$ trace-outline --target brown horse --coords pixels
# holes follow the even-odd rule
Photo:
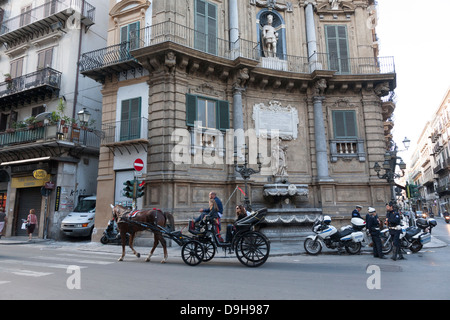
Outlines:
[[[118,261],[123,261],[125,254],[126,236],[125,238],[126,233],[129,233],[129,246],[134,254],[139,258],[140,254],[133,249],[133,243],[136,232],[150,229],[146,228],[138,223],[150,224],[156,226],[150,230],[154,233],[154,245],[146,260],[148,262],[150,259],[159,242],[161,242],[164,253],[164,258],[160,263],[165,263],[168,257],[165,238],[162,235],[157,226],[165,227],[169,224],[172,229],[174,226],[174,219],[172,214],[157,209],[149,210],[140,210],[133,212],[131,210],[120,205],[112,206],[111,204],[113,216],[118,226],[121,235],[122,255]],[[127,222],[128,219],[132,222]]]

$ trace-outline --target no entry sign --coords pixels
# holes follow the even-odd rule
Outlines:
[[[137,171],[141,171],[144,167],[144,163],[142,159],[139,158],[134,161],[134,169]]]

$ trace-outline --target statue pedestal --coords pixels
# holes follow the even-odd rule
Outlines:
[[[261,67],[275,70],[288,71],[288,65],[287,61],[279,59],[280,58],[274,57],[262,57],[261,60]]]

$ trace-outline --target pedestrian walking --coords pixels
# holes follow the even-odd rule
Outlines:
[[[33,232],[37,226],[38,222],[37,221],[37,217],[35,213],[35,209],[30,209],[29,214],[27,217],[27,225],[28,241],[31,241]]]
[[[392,201],[386,204],[387,213],[386,214],[386,223],[388,226],[390,235],[393,239],[393,254],[391,258],[392,260],[396,261],[397,259],[402,260],[406,260],[403,255],[401,249],[400,237],[401,231],[401,216],[399,212],[396,204]]]
[[[386,259],[382,251],[382,245],[380,235],[380,227],[381,223],[377,215],[375,208],[369,207],[368,210],[368,215],[366,221],[366,226],[372,238],[373,244],[373,256],[382,259]]]

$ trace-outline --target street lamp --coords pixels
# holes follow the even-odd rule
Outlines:
[[[244,163],[242,164],[238,164],[238,156],[236,152],[234,155],[234,161],[235,171],[239,173],[244,180],[245,190],[244,201],[246,209],[250,211],[251,209],[250,201],[248,195],[247,181],[251,176],[252,175],[260,172],[262,164],[261,162],[260,155],[258,152],[256,161],[257,159],[258,170],[253,169],[249,167],[248,166],[248,149],[246,145],[245,148],[245,152]]]
[[[404,150],[399,150],[396,144],[391,141],[393,148],[385,153],[384,157],[384,161],[382,166],[376,161],[373,168],[377,175],[378,179],[386,179],[390,186],[391,196],[391,200],[395,202],[395,196],[394,187],[396,178],[404,177],[404,170],[406,169],[406,165],[401,157],[397,156],[397,153],[403,151],[408,150],[410,144],[410,140],[405,137],[403,144],[405,148]],[[396,167],[398,166],[402,172],[400,174],[396,172]],[[382,168],[385,172],[384,174],[380,175]]]
[[[82,110],[77,113],[80,124],[84,124],[86,126],[88,123],[90,119],[91,113],[85,108],[82,109]]]
[[[87,127],[88,124],[91,116],[91,113],[85,108],[84,108],[77,113],[78,117],[79,122],[80,120],[80,125],[83,127]],[[86,138],[87,132],[86,134],[86,129],[84,129],[84,145],[86,145]]]

